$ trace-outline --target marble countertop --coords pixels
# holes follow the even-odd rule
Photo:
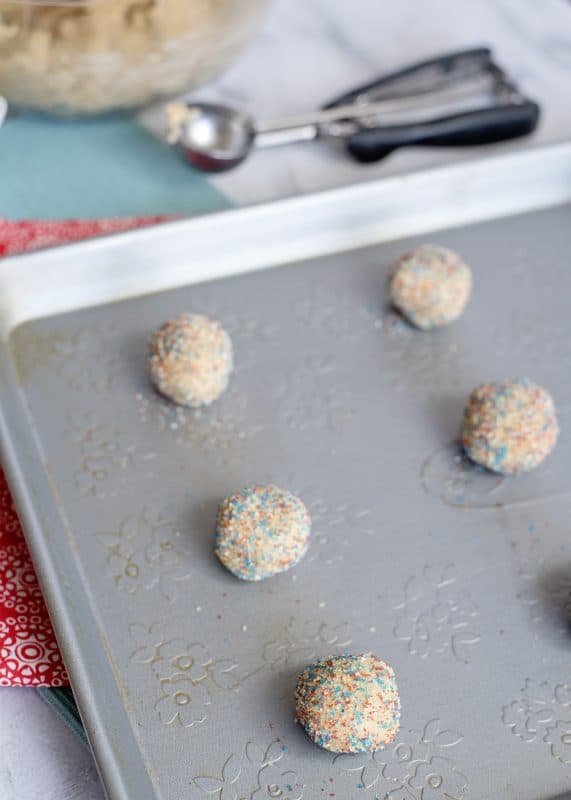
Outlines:
[[[465,158],[473,158],[500,148],[517,148],[571,137],[571,2],[567,0],[430,0],[400,0],[394,3],[365,0],[274,0],[264,29],[252,47],[219,83],[200,92],[198,96],[219,99],[248,109],[260,119],[314,109],[333,96],[386,71],[438,53],[471,46],[492,45],[500,62],[515,76],[524,91],[543,105],[542,123],[534,136],[518,142],[473,150],[426,149],[402,150],[376,166],[358,166],[325,143],[313,143],[253,154],[249,161],[234,171],[212,179],[237,205],[249,204],[392,175]],[[0,689],[0,798],[7,800],[99,800],[104,797],[90,755],[32,690]],[[160,135],[160,116],[155,108],[140,115],[142,123]]]
[[[454,50],[483,45],[492,47],[499,62],[507,69],[528,96],[541,102],[543,113],[537,133],[517,142],[473,149],[402,149],[377,165],[358,165],[327,143],[308,143],[279,149],[254,152],[248,161],[233,171],[213,178],[214,183],[240,205],[260,202],[401,173],[462,159],[479,157],[488,152],[571,137],[571,0],[472,0],[463,3],[456,0],[400,0],[396,3],[362,0],[273,0],[271,11],[261,35],[237,64],[218,83],[195,94],[199,97],[218,100],[245,109],[261,120],[314,110],[333,97],[364,82],[418,60]],[[161,127],[156,110],[143,115],[143,122],[158,134]]]

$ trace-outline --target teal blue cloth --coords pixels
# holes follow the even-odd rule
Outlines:
[[[66,687],[58,688],[37,687],[36,691],[39,695],[54,711],[87,748],[89,747],[88,742],[71,689]]]
[[[33,115],[10,118],[0,130],[0,217],[15,219],[43,218],[47,219],[166,214],[190,215],[209,212],[229,205],[227,199],[210,184],[204,175],[191,169],[183,160],[179,152],[156,139],[128,116],[116,115],[90,120],[59,120]]]

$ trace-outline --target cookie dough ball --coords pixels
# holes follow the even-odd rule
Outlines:
[[[352,753],[377,750],[393,742],[399,729],[400,711],[400,702],[393,668],[372,654],[334,656],[318,661],[304,670],[299,677],[295,694],[297,720],[316,744],[328,750],[339,753]]]
[[[293,494],[274,485],[262,486],[257,485],[237,492],[226,498],[219,509],[215,540],[215,553],[226,568],[240,579],[248,581],[259,581],[287,570],[299,562],[308,548],[311,524],[308,512],[301,500]]]
[[[509,475],[528,471],[538,466],[552,450],[558,437],[559,431],[553,400],[547,391],[528,379],[485,384],[476,388],[469,397],[460,434],[460,441],[468,456],[475,462],[498,473]]]
[[[152,381],[159,392],[180,405],[191,407],[207,406],[219,397],[227,387],[233,367],[233,351],[230,337],[218,322],[200,314],[184,313],[160,327],[153,335],[148,356]]]
[[[472,285],[472,275],[470,269],[457,254],[446,248],[434,245],[422,245],[397,260],[389,285],[390,302],[412,323],[419,328],[427,330],[447,324],[457,319],[462,313],[469,299]]]

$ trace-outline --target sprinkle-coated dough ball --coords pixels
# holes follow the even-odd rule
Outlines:
[[[159,392],[178,404],[190,407],[208,406],[226,390],[233,367],[233,352],[231,339],[220,323],[201,314],[184,313],[160,327],[154,334],[150,343],[149,362],[151,379]]]
[[[433,245],[421,245],[398,259],[389,283],[389,293],[391,302],[413,324],[419,328],[427,330],[447,324],[457,319],[462,313],[468,301],[472,285],[472,277],[471,270],[456,253],[444,247]]]
[[[226,568],[240,579],[248,581],[259,581],[287,570],[299,562],[308,548],[311,524],[310,516],[302,501],[293,494],[274,485],[261,486],[257,485],[237,492],[227,497],[219,508],[215,540],[215,553]]]
[[[485,384],[476,388],[470,396],[464,414],[460,437],[460,441],[467,455],[475,462],[493,471],[507,475],[528,471],[538,466],[548,455],[557,441],[559,430],[553,400],[547,391],[528,379]]]
[[[306,668],[299,677],[295,694],[297,721],[301,724],[312,741],[330,751],[341,753],[352,753],[378,750],[393,742],[399,729],[400,711],[400,700],[393,669],[374,654],[345,655],[321,659]]]

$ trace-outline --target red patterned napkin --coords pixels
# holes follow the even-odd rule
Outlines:
[[[4,475],[0,469],[0,686],[63,686],[69,683],[38,582]]]
[[[54,221],[9,221],[0,218],[0,256],[6,256],[28,251],[107,234],[111,234],[166,221],[173,218],[164,216],[147,216],[145,217],[124,217],[119,219],[82,220]]]
[[[69,682],[29,553],[4,475],[0,468],[0,686],[65,686]],[[44,222],[12,222],[0,219],[0,257],[100,235],[118,232],[164,221],[169,218],[158,216],[115,220]]]

